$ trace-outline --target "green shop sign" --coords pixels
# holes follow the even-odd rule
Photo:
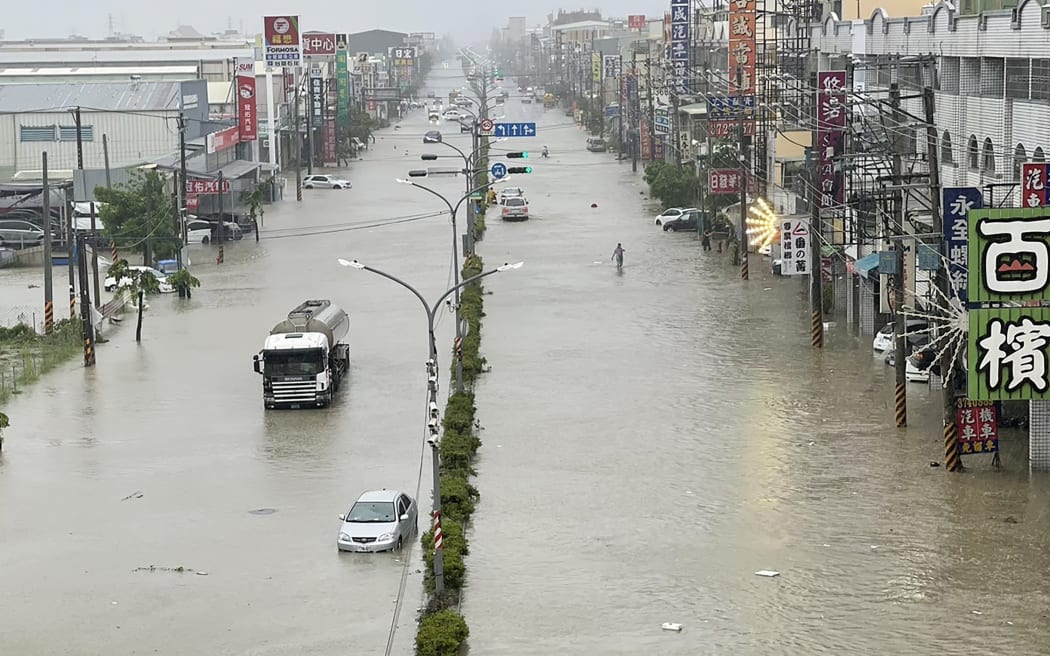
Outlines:
[[[1050,346],[1050,308],[1038,307],[1013,307],[1005,308],[971,309],[969,315],[968,357],[968,381],[967,398],[976,401],[1050,399],[1050,381],[1048,377],[1048,350]]]
[[[336,68],[337,90],[337,114],[340,125],[349,126],[350,117],[349,108],[350,86],[348,63],[348,45],[346,35],[337,35]]]
[[[1050,300],[1050,207],[1031,208],[975,209],[969,212],[968,285],[968,299],[970,303],[989,303],[1039,301]]]

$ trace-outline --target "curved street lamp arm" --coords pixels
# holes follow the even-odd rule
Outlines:
[[[436,314],[437,308],[439,308],[442,302],[457,290],[471,283],[486,277],[505,270],[505,267],[497,267],[488,271],[470,277],[451,287],[437,300],[429,311]]]
[[[455,207],[450,210],[455,214],[458,210],[461,204],[466,200],[470,198],[470,196],[477,192],[485,189],[492,186],[496,181],[486,183],[486,184],[470,190],[467,194],[460,198]]]
[[[419,183],[411,182],[412,186],[423,190],[441,199],[445,203],[454,218],[455,210],[449,201],[442,195],[426,186],[418,184]],[[458,208],[458,203],[456,207]]]
[[[427,302],[420,292],[408,283],[396,277],[381,270],[365,265],[361,265],[360,268],[390,280],[402,286],[412,293],[421,303],[428,317],[428,324],[432,323],[431,320],[432,314],[431,309]]]
[[[456,151],[459,155],[465,159],[467,158],[467,155],[459,148],[447,142],[441,141],[442,144],[451,148]]]

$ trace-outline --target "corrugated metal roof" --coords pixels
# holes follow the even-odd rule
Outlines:
[[[180,83],[175,81],[139,81],[135,82],[110,82],[0,85],[0,112],[8,113],[17,112],[29,113],[35,112],[66,111],[77,106],[84,109],[108,111],[177,111],[179,107]]]
[[[42,67],[12,67],[0,68],[0,76],[23,77],[37,76],[41,77],[80,76],[110,76],[183,74],[195,79],[197,66],[140,66],[138,67]]]

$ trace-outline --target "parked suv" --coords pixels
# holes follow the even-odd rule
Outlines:
[[[45,233],[42,228],[28,221],[12,219],[0,219],[0,247],[21,248],[40,246],[44,244]],[[52,235],[52,240],[56,236]]]

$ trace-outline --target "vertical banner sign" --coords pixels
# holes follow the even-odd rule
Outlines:
[[[784,219],[781,223],[781,251],[782,275],[808,275],[810,271],[809,259],[811,258],[810,237],[810,223],[809,218]]]
[[[320,67],[312,67],[310,70],[309,81],[311,115],[314,120],[322,119],[324,114],[324,82],[321,73]],[[314,126],[319,126],[316,122]]]
[[[632,30],[639,29],[643,29],[646,25],[646,15],[628,15],[628,28]]]
[[[949,265],[948,274],[951,293],[964,304],[967,302],[968,268],[967,248],[968,244],[968,215],[970,211],[981,209],[983,201],[981,191],[973,187],[963,187],[961,188],[944,188],[942,194],[942,205],[946,259]]]
[[[972,401],[967,399],[957,398],[956,403],[956,423],[958,429],[959,452],[964,455],[986,453],[995,453],[999,451],[998,442],[998,404],[994,402],[982,401]]]
[[[968,217],[968,302],[996,306],[969,309],[968,359],[968,398],[975,401],[1050,399],[1050,382],[1048,378],[1048,348],[1050,344],[1050,308],[1041,306],[1050,300],[1050,208],[1012,208],[1008,209],[972,209]]]
[[[247,62],[236,61],[235,66],[236,73],[235,80],[237,103],[237,114],[239,130],[239,141],[244,142],[255,141],[258,137],[255,66],[254,60]]]
[[[324,121],[323,140],[323,154],[326,163],[337,163],[337,157],[336,128],[335,118],[329,117]]]
[[[708,191],[712,194],[739,194],[743,187],[741,173],[739,169],[711,169],[709,172],[709,180]]]
[[[347,37],[344,33],[336,36],[336,67],[337,89],[337,115],[339,123],[344,126],[348,126],[350,122],[349,106],[350,102],[350,83],[348,63],[348,48]]]
[[[756,82],[756,0],[729,0],[729,35],[728,40],[729,72],[729,96],[755,96]]]
[[[601,54],[598,52],[592,52],[592,84],[595,84],[601,81],[602,77],[601,58]]]
[[[296,67],[301,65],[301,47],[298,16],[265,16],[264,21],[264,58],[266,65],[274,68],[287,67]]]
[[[671,32],[670,51],[672,66],[673,87],[678,94],[684,94],[688,92],[690,23],[690,0],[671,0],[670,6],[671,12]]]
[[[650,161],[652,158],[652,142],[648,122],[644,121],[640,123],[640,140],[641,158],[645,161]]]
[[[845,95],[846,71],[826,71],[818,73],[817,104],[818,172],[817,181],[817,206],[823,210],[841,207],[845,202],[844,185],[838,160],[844,153],[845,130],[846,126]]]
[[[619,55],[604,55],[603,59],[604,73],[604,79],[620,78],[621,68],[621,59]]]
[[[1047,163],[1023,163],[1021,169],[1022,206],[1031,208],[1045,206],[1050,204],[1047,193],[1048,167]]]

